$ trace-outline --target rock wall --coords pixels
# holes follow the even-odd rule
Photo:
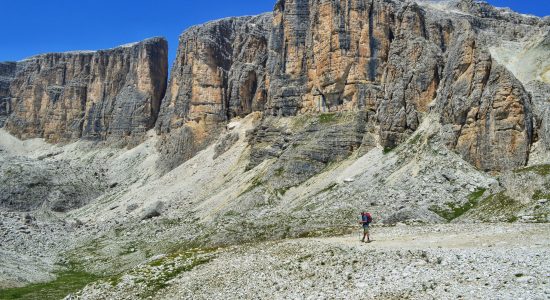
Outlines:
[[[243,116],[253,111],[262,110],[266,101],[265,68],[267,57],[268,30],[271,23],[271,14],[265,14],[260,16],[222,19],[191,28],[181,35],[176,60],[173,67],[166,96],[163,102],[157,129],[161,132],[167,132],[173,129],[178,128],[188,122],[199,122],[203,121],[209,124],[214,124],[225,121],[234,116]]]
[[[258,16],[222,19],[191,28],[181,35],[176,60],[172,68],[169,84],[156,127],[158,133],[162,135],[158,147],[163,156],[161,163],[163,169],[169,170],[190,158],[198,151],[215,139],[227,120],[236,116],[243,116],[255,111],[263,111],[267,96],[265,67],[267,59],[267,50],[269,31],[271,24],[271,13]]]
[[[10,62],[0,62],[0,127],[3,127],[5,122],[7,118],[11,112],[11,100],[9,96],[10,83],[14,79],[15,75],[16,67],[16,63]]]
[[[177,57],[156,130],[164,136],[159,146],[174,167],[208,144],[228,119],[260,110],[271,116],[294,116],[302,114],[342,111],[366,111],[365,139],[371,147],[376,141],[386,148],[394,148],[407,139],[418,127],[425,115],[432,112],[440,113],[447,145],[481,170],[499,171],[526,165],[534,133],[530,96],[513,74],[492,59],[488,47],[500,37],[507,39],[524,38],[548,26],[543,20],[496,9],[489,5],[467,0],[440,3],[387,0],[332,0],[278,0],[272,15],[225,19],[194,27],[182,34]],[[261,141],[261,137],[250,140]]]
[[[478,168],[489,171],[500,171],[526,165],[532,142],[547,135],[536,133],[544,122],[537,111],[534,119],[531,97],[538,97],[525,91],[523,84],[491,55],[490,48],[501,40],[517,41],[549,31],[549,20],[521,15],[472,0],[443,1],[353,0],[277,0],[273,13],[250,17],[228,18],[193,27],[180,36],[177,58],[172,68],[170,80],[166,88],[166,41],[158,39],[105,51],[41,55],[15,64],[3,64],[0,68],[0,124],[10,114],[6,128],[22,138],[43,137],[52,142],[68,141],[80,138],[104,139],[137,136],[154,126],[160,136],[157,147],[163,155],[162,168],[170,170],[215,140],[229,119],[258,111],[274,117],[342,111],[360,112],[367,124],[358,132],[364,132],[363,149],[379,144],[388,149],[398,146],[417,130],[425,115],[432,113],[441,115],[442,135],[449,147]]]
[[[269,45],[267,114],[279,116],[293,116],[301,113],[350,110],[366,110],[370,116],[375,115],[376,122],[369,124],[378,131],[380,143],[387,148],[394,148],[405,140],[417,129],[425,114],[432,112],[442,113],[441,123],[446,124],[449,146],[478,168],[496,171],[519,167],[527,163],[533,135],[533,125],[530,98],[520,82],[505,68],[494,62],[488,50],[488,44],[501,38],[520,39],[548,27],[543,20],[496,9],[489,5],[467,0],[442,3],[426,2],[364,0],[334,1],[308,0],[279,0],[275,7],[272,30]]]
[[[533,117],[530,98],[523,86],[510,72],[493,60],[487,50],[479,46],[472,34],[465,27],[466,33],[457,36],[456,40],[450,45],[449,56],[443,76],[443,81],[437,101],[437,108],[441,115],[442,122],[450,132],[450,140],[448,144],[451,148],[456,149],[468,161],[480,169],[488,171],[500,171],[526,165],[533,136]]]
[[[68,142],[81,138],[98,140],[125,141],[139,140],[145,131],[154,127],[160,108],[160,103],[166,89],[167,71],[167,41],[161,38],[153,38],[141,42],[107,50],[43,54],[15,63],[16,71],[9,83],[9,92],[1,91],[8,99],[12,111],[5,126],[11,133],[23,139],[41,137],[50,142]]]

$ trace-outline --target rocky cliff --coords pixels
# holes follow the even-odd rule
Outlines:
[[[6,120],[8,116],[11,112],[11,100],[9,96],[10,92],[10,84],[14,77],[16,68],[16,63],[7,63],[1,62],[0,65],[0,127],[3,127]]]
[[[253,111],[264,111],[266,116],[292,116],[342,111],[359,113],[367,124],[354,134],[364,135],[364,146],[371,147],[379,144],[388,149],[396,148],[417,130],[426,114],[433,113],[441,115],[442,135],[450,149],[457,151],[468,161],[482,170],[500,171],[526,165],[532,145],[540,135],[536,133],[542,122],[535,124],[531,104],[531,96],[508,66],[493,58],[492,47],[503,41],[527,41],[533,36],[542,36],[548,32],[548,22],[539,18],[521,15],[474,1],[368,1],[358,0],[342,1],[278,0],[273,15],[226,19],[195,27],[182,34],[166,97],[163,103],[157,131],[166,135],[160,146],[170,161],[168,169],[187,159],[211,141],[208,137],[217,136],[220,126],[232,117],[245,115]],[[261,162],[262,158],[253,153],[255,162]],[[262,138],[251,138],[259,144]]]
[[[170,169],[192,156],[215,138],[220,129],[231,117],[244,116],[254,111],[263,111],[267,98],[266,71],[267,52],[271,13],[253,17],[229,18],[194,27],[181,34],[176,60],[172,68],[171,76],[156,127],[163,137],[159,147],[166,158],[163,164],[166,168]]]
[[[440,114],[441,133],[450,149],[455,150],[476,167],[489,171],[500,171],[526,165],[533,143],[546,137],[543,117],[533,115],[532,97],[537,97],[543,89],[525,90],[531,78],[544,81],[547,71],[527,72],[511,65],[497,46],[505,42],[526,43],[533,37],[540,37],[533,50],[540,61],[544,56],[549,25],[547,20],[521,15],[472,0],[450,1],[342,1],[278,0],[272,13],[251,17],[229,18],[193,27],[181,35],[176,60],[166,89],[166,42],[158,39],[105,51],[41,55],[18,63],[4,63],[0,68],[0,123],[11,113],[5,128],[22,138],[43,137],[52,142],[68,141],[80,138],[104,139],[137,136],[154,126],[161,137],[157,147],[165,157],[161,167],[169,171],[215,140],[229,119],[256,111],[265,112],[265,118],[344,111],[358,113],[366,124],[357,132],[365,147],[381,146],[389,150],[397,147],[415,132],[428,113]],[[251,138],[261,144],[261,139]]]
[[[6,129],[20,138],[42,137],[51,142],[67,142],[82,138],[86,139],[120,141],[139,140],[143,133],[154,126],[159,112],[161,100],[165,92],[167,76],[167,41],[161,38],[154,38],[138,43],[130,44],[107,50],[43,54],[15,63],[2,64],[0,71],[0,114],[6,115],[10,110],[10,115],[6,123]]]
[[[426,2],[390,1],[329,1],[281,0],[276,4],[272,29],[268,67],[270,84],[267,111],[274,115],[293,115],[310,111],[365,110],[376,117],[380,142],[384,147],[393,148],[400,144],[417,129],[425,114],[433,111],[444,114],[440,122],[449,125],[449,148],[455,149],[474,165],[484,170],[501,170],[520,166],[526,163],[533,134],[532,117],[529,97],[521,83],[505,68],[493,61],[488,49],[496,34],[506,39],[519,39],[548,30],[547,24],[536,18],[504,13],[488,5],[471,1]]]

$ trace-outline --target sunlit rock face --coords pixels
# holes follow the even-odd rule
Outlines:
[[[266,71],[265,69],[268,55],[268,42],[272,17],[270,13],[252,17],[229,18],[211,22],[190,28],[181,35],[176,60],[172,69],[171,76],[156,127],[162,138],[158,146],[164,158],[161,164],[163,169],[171,169],[189,158],[216,138],[221,129],[231,117],[244,116],[254,111],[263,111],[267,98]]]
[[[163,132],[180,127],[186,123],[192,121],[197,123],[203,121],[209,124],[225,121],[234,116],[243,116],[253,111],[263,110],[266,100],[265,69],[269,28],[271,24],[271,13],[255,17],[228,18],[193,27],[182,34],[180,40],[177,57],[173,67],[168,89],[162,105],[162,109],[157,128]]]
[[[0,62],[0,127],[3,127],[5,122],[7,118],[11,112],[11,99],[9,96],[10,84],[13,80],[15,76],[16,63],[12,62]]]
[[[523,38],[548,26],[542,20],[501,11],[485,4],[472,1],[421,2],[397,1],[371,1],[355,0],[345,1],[281,0],[276,3],[269,47],[268,70],[268,98],[266,113],[278,116],[291,116],[306,112],[317,112],[351,110],[367,110],[371,126],[377,130],[382,147],[393,148],[400,144],[417,129],[425,114],[432,112],[441,113],[448,145],[477,167],[486,170],[502,170],[524,165],[527,161],[534,130],[529,97],[521,83],[506,69],[492,59],[488,46],[497,41],[499,35],[506,39]]]
[[[6,123],[7,130],[23,139],[41,137],[50,142],[69,142],[80,138],[115,141],[140,139],[147,130],[154,127],[166,87],[167,73],[167,41],[161,38],[155,38],[107,50],[43,54],[16,63],[4,64],[1,72],[7,71],[9,79],[2,81],[0,89],[1,107],[9,107],[11,113]]]

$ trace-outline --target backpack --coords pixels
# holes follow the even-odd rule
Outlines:
[[[365,224],[370,224],[372,221],[372,217],[370,213],[364,213],[366,214],[362,215],[362,220],[368,222]],[[365,219],[366,216],[366,221]]]

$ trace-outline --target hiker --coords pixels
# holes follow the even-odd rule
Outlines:
[[[367,243],[369,243],[372,241],[370,240],[369,227],[370,223],[372,223],[372,217],[370,213],[368,212],[362,212],[361,215],[361,222],[358,223],[362,224],[363,230],[363,237],[361,241],[364,242],[365,242],[365,236],[367,239]]]

